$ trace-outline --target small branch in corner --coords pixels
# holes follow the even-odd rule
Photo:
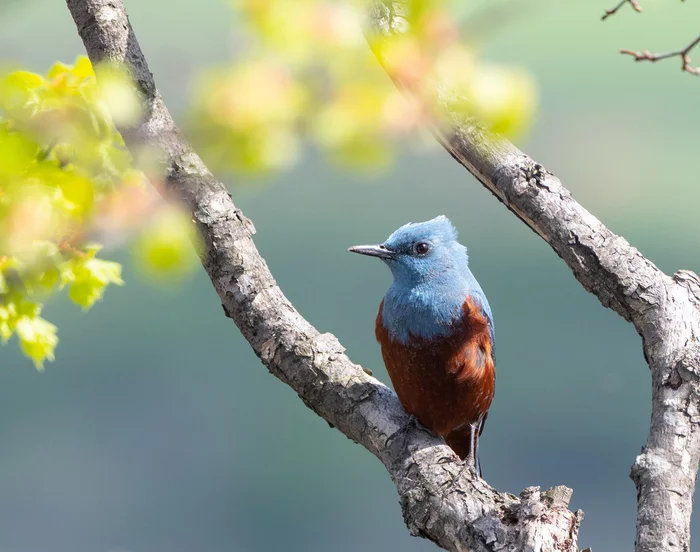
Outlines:
[[[689,44],[689,45],[682,49],[664,53],[653,53],[647,50],[640,52],[626,49],[622,49],[620,53],[627,55],[633,56],[635,61],[647,61],[654,62],[674,57],[680,57],[682,61],[681,70],[688,73],[696,76],[700,75],[700,67],[692,67],[690,64],[691,60],[689,56],[690,51],[700,43],[700,35]]]
[[[606,10],[604,14],[601,18],[602,22],[612,15],[613,15],[618,11],[626,4],[630,4],[635,11],[639,13],[643,11],[641,6],[637,0],[622,0],[614,7]]]

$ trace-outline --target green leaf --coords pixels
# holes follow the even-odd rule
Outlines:
[[[118,111],[123,123],[136,117],[138,104],[128,73],[116,66],[103,67],[99,84],[87,56],[79,56],[72,66],[57,62],[45,77],[24,71],[0,74],[0,339],[4,342],[16,333],[23,351],[40,368],[46,359],[52,359],[56,341],[56,327],[39,317],[44,301],[58,291],[65,291],[73,301],[86,309],[102,298],[108,284],[123,284],[120,264],[95,258],[101,245],[86,243],[86,236],[115,232],[117,240],[130,231],[140,212],[132,213],[119,197],[119,188],[134,180],[131,156],[115,126],[110,110]]]
[[[58,343],[57,331],[57,327],[39,316],[33,317],[23,316],[17,321],[16,330],[22,350],[28,357],[32,359],[37,369],[43,370],[43,365],[45,360],[54,361],[54,349]]]
[[[139,267],[149,276],[164,282],[171,283],[176,282],[191,274],[198,264],[198,260],[192,249],[193,243],[197,249],[201,243],[189,215],[174,208],[165,208],[153,219],[151,225],[145,229],[135,247],[134,251]]]
[[[58,284],[60,277],[59,270],[54,267],[52,267],[47,270],[40,276],[39,283],[45,291],[50,291]]]
[[[110,284],[123,285],[124,283],[121,277],[121,266],[119,263],[93,258],[89,258],[84,260],[80,260],[72,272],[72,281],[69,291],[69,298],[86,310],[103,297],[106,287]]]
[[[14,332],[14,325],[15,325],[8,307],[4,305],[0,305],[0,338],[3,344],[7,342]]]

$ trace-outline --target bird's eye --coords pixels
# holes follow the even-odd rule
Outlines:
[[[414,245],[414,250],[416,254],[421,255],[425,255],[430,249],[430,244],[425,242],[419,242]]]

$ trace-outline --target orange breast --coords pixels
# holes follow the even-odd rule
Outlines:
[[[391,341],[382,321],[383,301],[380,306],[375,329],[385,364],[395,390],[404,408],[434,433],[445,436],[457,428],[482,420],[489,408],[494,394],[495,372],[488,321],[478,305],[468,298],[463,305],[463,317],[453,335],[429,341],[411,336],[407,345]]]

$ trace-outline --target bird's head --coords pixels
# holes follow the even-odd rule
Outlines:
[[[391,270],[395,281],[398,285],[413,286],[427,282],[448,279],[453,277],[458,278],[465,273],[467,266],[467,257],[466,248],[457,241],[457,231],[447,217],[442,215],[426,222],[406,224],[392,233],[384,243],[376,245],[365,245],[350,247],[348,251],[379,258],[385,262]]]

